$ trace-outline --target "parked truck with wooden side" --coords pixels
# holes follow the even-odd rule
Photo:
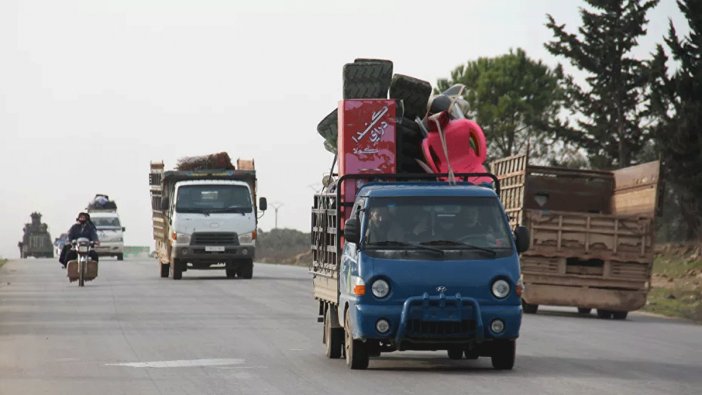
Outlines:
[[[521,256],[521,269],[525,289],[522,295],[524,313],[536,313],[539,305],[575,306],[581,314],[587,314],[594,308],[600,318],[625,319],[628,312],[644,307],[649,290],[654,254],[654,219],[658,210],[659,194],[659,162],[655,161],[612,171],[580,170],[529,165],[527,155],[520,155],[492,162],[492,170],[501,181],[501,199],[513,225],[522,224],[530,230],[531,248]]]

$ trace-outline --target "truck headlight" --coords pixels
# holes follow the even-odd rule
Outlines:
[[[509,295],[510,289],[510,285],[506,280],[502,279],[497,279],[492,285],[491,289],[492,293],[496,298],[500,299],[504,299]]]
[[[238,234],[238,239],[240,244],[251,244],[253,243],[255,239],[254,232],[250,232],[248,233],[242,233]]]
[[[389,284],[383,279],[376,279],[372,284],[372,285],[371,289],[374,296],[378,298],[383,298],[387,296],[389,294],[390,288]]]
[[[176,232],[176,240],[175,238],[176,243],[181,244],[189,244],[191,240],[191,234],[181,233]]]

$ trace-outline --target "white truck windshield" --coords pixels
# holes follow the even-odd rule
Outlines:
[[[118,217],[92,217],[91,220],[95,225],[96,229],[116,229],[121,227],[120,222]]]
[[[249,189],[243,186],[231,185],[187,185],[179,187],[176,204],[176,212],[185,213],[251,213],[253,210]]]

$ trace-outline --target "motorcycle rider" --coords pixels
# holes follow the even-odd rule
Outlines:
[[[75,220],[78,222],[71,226],[68,232],[68,243],[64,246],[59,260],[64,268],[69,261],[77,259],[77,252],[71,249],[71,242],[80,238],[86,238],[98,245],[99,241],[96,228],[90,219],[90,215],[85,212],[80,212]],[[98,261],[98,256],[96,251],[90,249],[89,256],[91,260]]]

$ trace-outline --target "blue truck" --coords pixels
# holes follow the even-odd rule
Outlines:
[[[499,199],[499,182],[493,174],[480,174],[494,179],[493,188],[475,185],[468,182],[478,174],[457,174],[459,182],[447,183],[442,175],[367,175],[351,174],[340,177],[314,198],[312,213],[313,286],[315,299],[319,302],[319,321],[323,323],[323,341],[328,359],[344,357],[350,369],[366,369],[370,358],[385,352],[412,350],[446,350],[450,359],[489,357],[495,369],[513,369],[522,316],[521,295],[523,290],[518,255],[529,248],[529,231],[520,225],[511,230],[508,218]],[[360,186],[354,196],[344,196],[345,184]]]

